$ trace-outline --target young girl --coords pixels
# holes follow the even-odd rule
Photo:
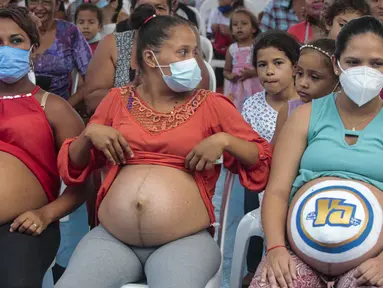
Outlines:
[[[322,30],[320,26],[320,17],[322,12],[323,0],[305,0],[306,20],[294,25],[289,28],[288,32],[293,35],[302,43],[306,43],[311,40],[319,38]]]
[[[324,24],[326,32],[328,38],[335,40],[341,29],[345,24],[354,19],[367,15],[371,15],[370,8],[366,1],[356,0],[335,0],[328,8],[325,13],[324,20]]]
[[[210,15],[208,24],[207,29],[208,37],[212,40],[214,55],[215,59],[225,60],[226,54],[228,48],[233,42],[232,36],[230,30],[230,21],[232,13],[237,9],[244,6],[244,0],[218,0],[219,5],[217,9],[213,9]],[[224,81],[222,68],[216,69],[217,83],[218,86],[222,86]]]
[[[253,43],[254,39],[259,33],[259,28],[255,16],[250,12],[244,9],[241,9],[234,12],[230,23],[230,27],[233,37],[236,41],[229,48],[226,54],[226,60],[224,72],[225,79],[230,80],[229,85],[225,94],[232,100],[239,111],[242,111],[243,101],[252,95],[263,90],[257,77],[257,72],[253,65]]]
[[[323,97],[329,94],[337,88],[338,84],[338,76],[334,74],[334,72],[331,58],[335,50],[335,41],[331,39],[319,39],[311,42],[307,45],[302,46],[296,69],[295,83],[297,92],[301,99],[291,100],[282,107],[278,116],[276,129],[272,143],[276,141],[277,136],[283,127],[287,119],[294,110],[302,104],[310,102],[314,99]]]
[[[207,29],[207,33],[210,34],[210,38],[214,40],[213,45],[215,57],[218,59],[225,59],[226,51],[232,42],[232,39],[230,29],[230,21],[232,13],[237,9],[244,6],[244,0],[219,0],[217,9],[213,9],[210,15],[208,24]]]
[[[103,28],[100,35],[104,36],[113,32],[115,24],[124,19],[127,19],[128,17],[127,11],[123,7],[123,0],[75,0],[67,7],[68,21],[74,21],[75,12],[80,5],[84,3],[91,3],[96,5],[102,11],[103,17]]]
[[[101,39],[101,35],[100,32],[102,28],[103,18],[102,12],[100,8],[93,4],[84,3],[79,6],[76,11],[75,16],[75,23],[87,41],[92,50],[92,55],[97,48],[98,43]]]
[[[274,133],[278,112],[285,103],[289,100],[299,98],[294,86],[294,67],[298,60],[300,46],[294,37],[285,32],[275,30],[266,32],[260,35],[254,45],[253,64],[256,68],[259,79],[264,88],[262,92],[257,93],[246,100],[243,106],[243,110],[242,114],[244,118],[260,136],[270,142]],[[251,281],[252,275],[255,271],[262,257],[263,245],[261,238],[253,237],[250,242],[247,259],[247,263],[249,274],[245,277],[243,285],[247,280]],[[259,203],[258,194],[245,189],[245,214],[259,207]]]

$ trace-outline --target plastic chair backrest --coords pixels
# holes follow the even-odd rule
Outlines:
[[[202,18],[205,22],[205,25],[207,25],[210,14],[212,10],[218,7],[218,0],[205,0],[202,4],[199,11]]]
[[[262,12],[269,1],[270,0],[245,0],[244,3],[247,10],[248,10],[254,14],[254,16],[258,18],[259,13],[261,13]]]
[[[189,20],[187,15],[183,10],[179,9],[176,11],[176,13],[177,15],[185,19]]]
[[[77,92],[79,80],[79,73],[76,69],[76,71],[74,71],[72,78],[72,82],[71,95],[75,94]]]
[[[127,0],[123,0],[123,7],[124,11],[128,13],[128,15],[130,15],[131,3],[131,1]]]
[[[199,11],[199,10],[194,7],[190,6],[187,7],[195,14],[199,31],[201,35],[206,37],[206,25]]]
[[[208,62],[204,61],[204,62],[209,73],[209,81],[210,79],[209,86],[209,90],[215,92],[216,92],[216,78],[214,70]]]
[[[111,34],[115,31],[116,27],[116,24],[114,23],[110,23],[112,24],[108,24],[104,25],[100,33],[103,38],[105,36]]]
[[[213,48],[212,44],[209,39],[201,35],[200,38],[201,49],[204,55],[205,60],[206,60],[210,65],[213,58]]]

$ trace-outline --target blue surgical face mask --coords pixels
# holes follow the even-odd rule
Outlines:
[[[107,0],[99,0],[95,5],[99,8],[101,9],[107,6],[109,3]]]
[[[222,14],[228,13],[229,12],[233,10],[231,9],[233,9],[231,5],[227,5],[223,6],[219,6],[218,9]]]
[[[159,65],[156,57],[153,52],[152,52],[157,63],[157,67],[160,68],[164,80],[168,87],[172,90],[176,92],[188,92],[194,90],[202,80],[201,71],[195,58],[191,58],[183,61],[172,63],[167,66],[163,66]],[[169,67],[172,75],[165,75],[162,68]]]
[[[26,75],[27,75],[30,69],[30,52],[32,48],[29,50],[20,49],[7,46],[0,46],[0,81],[10,84],[16,83],[18,81]]]

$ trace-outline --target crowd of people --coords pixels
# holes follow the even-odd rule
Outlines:
[[[145,280],[149,287],[203,288],[217,272],[222,262],[220,250],[213,237],[215,218],[212,200],[222,167],[237,175],[244,190],[244,215],[262,205],[262,222],[265,238],[251,237],[247,255],[247,274],[243,280],[243,287],[355,288],[360,287],[383,287],[383,176],[380,165],[383,161],[383,101],[383,0],[271,0],[259,15],[253,15],[242,0],[220,0],[206,23],[215,58],[225,60],[224,69],[215,69],[219,92],[210,91],[210,77],[200,42],[199,25],[204,25],[191,16],[189,5],[200,5],[202,1],[152,0],[131,0],[128,6],[121,0],[62,1],[58,0],[0,0],[0,182],[3,188],[0,197],[0,288],[41,287],[44,276],[56,257],[60,243],[60,219],[86,204],[89,229],[74,245],[69,262],[55,270],[55,288],[116,287]],[[259,193],[265,194],[260,204]]]

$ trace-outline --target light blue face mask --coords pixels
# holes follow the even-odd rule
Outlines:
[[[99,42],[101,39],[102,38],[100,33],[97,33],[93,38],[88,41],[89,44],[96,43],[94,42]]]
[[[0,81],[10,84],[16,83],[18,81],[23,77],[29,73],[30,67],[30,52],[32,48],[29,50],[20,49],[7,46],[0,46]]]
[[[101,9],[107,6],[109,3],[107,0],[99,0],[95,5],[99,8]]]
[[[202,80],[201,71],[195,58],[191,58],[183,61],[172,63],[167,66],[160,66],[156,57],[153,52],[152,52],[157,63],[157,67],[160,68],[164,80],[168,87],[172,90],[176,92],[188,92],[194,90]],[[162,68],[170,67],[171,75],[165,75]]]

